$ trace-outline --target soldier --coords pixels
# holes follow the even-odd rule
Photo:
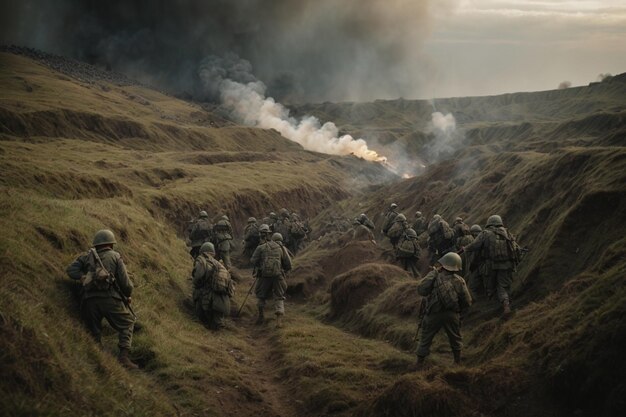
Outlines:
[[[288,247],[294,255],[298,252],[302,243],[306,237],[309,232],[307,225],[304,223],[296,213],[291,213],[291,220],[289,228],[289,243]]]
[[[113,245],[117,244],[114,234],[107,229],[96,232],[93,241],[94,248],[78,257],[67,267],[66,271],[69,277],[75,280],[80,280],[83,285],[81,304],[81,315],[86,324],[88,329],[97,342],[101,345],[102,321],[103,317],[118,332],[119,362],[128,369],[138,369],[137,365],[130,360],[129,353],[131,347],[134,325],[136,319],[130,308],[133,285],[128,275],[123,261],[120,254],[113,250]]]
[[[361,224],[373,231],[375,229],[375,225],[374,224],[368,217],[365,213],[361,213],[357,219],[359,222]]]
[[[495,291],[503,309],[503,313],[506,318],[511,314],[510,303],[510,289],[512,281],[512,274],[514,270],[519,262],[521,249],[513,237],[503,225],[502,218],[498,215],[493,215],[488,218],[485,231],[484,229],[471,244],[464,248],[465,251],[470,253],[474,252],[478,253],[484,264],[484,268],[487,296],[492,297]]]
[[[470,307],[472,300],[464,280],[453,272],[461,270],[461,257],[452,251],[441,257],[434,268],[418,285],[418,293],[426,299],[422,299],[424,313],[417,351],[417,364],[418,368],[422,366],[425,359],[429,354],[433,338],[441,328],[445,330],[452,350],[455,364],[460,364],[461,360],[462,340],[460,329],[460,319]]]
[[[389,208],[390,209],[386,212],[384,216],[384,220],[382,232],[386,236],[389,229],[393,224],[395,218],[398,214],[396,210],[398,206],[396,203],[392,203]]]
[[[193,289],[193,300],[196,313],[201,322],[213,330],[218,330],[225,327],[225,318],[230,312],[230,299],[234,294],[234,284],[227,269],[218,261],[214,258],[215,252],[214,245],[210,242],[206,242],[201,246],[199,256],[195,259],[192,275]]]
[[[465,252],[464,249],[461,255],[464,262],[464,268],[466,273],[465,278],[471,292],[475,299],[477,299],[479,295],[485,293],[485,276],[484,272],[485,268],[485,264],[480,260],[480,252],[475,251],[473,252]],[[470,230],[472,241],[482,232],[482,228],[479,225],[475,224],[471,226]]]
[[[281,319],[284,314],[284,307],[285,293],[287,286],[285,278],[285,272],[291,270],[291,260],[287,252],[283,250],[282,246],[268,238],[271,232],[268,225],[261,225],[260,230],[262,243],[256,248],[251,259],[251,262],[255,269],[257,278],[255,290],[255,294],[257,298],[258,316],[256,324],[262,324],[264,321],[264,307],[268,298],[273,295],[275,308],[276,322],[276,327],[282,327]]]
[[[465,223],[461,217],[457,217],[453,226],[453,229],[455,233],[456,239],[456,248],[459,249],[462,247],[466,246],[474,240],[474,239],[471,235],[470,227]]]
[[[217,250],[217,259],[222,261],[227,269],[230,270],[232,266],[230,258],[230,254],[233,236],[232,235],[232,227],[226,216],[222,216],[222,218],[218,221],[214,227],[213,235],[214,237],[214,243]]]
[[[194,259],[198,256],[200,247],[203,243],[211,240],[212,236],[213,225],[212,225],[207,212],[203,210],[199,213],[199,217],[193,224],[190,229],[189,237],[190,243],[192,248],[190,252],[191,255]]]
[[[427,228],[427,224],[426,220],[423,216],[421,211],[417,211],[415,214],[415,219],[412,227],[418,236],[422,234]]]
[[[393,223],[386,233],[394,249],[396,248],[398,243],[403,236],[405,232],[409,227],[404,214],[401,213],[394,217]]]
[[[279,217],[277,221],[276,221],[272,230],[274,232],[280,233],[283,237],[284,243],[289,246],[290,244],[290,235],[291,221],[290,217],[289,212],[286,208],[281,208],[279,211]]]
[[[269,215],[269,223],[265,223],[263,224],[268,224],[270,228],[270,230],[274,231],[275,224],[279,221],[277,214],[273,212],[270,212]]]
[[[360,222],[359,219],[354,219],[353,223],[353,227],[351,231],[347,232],[352,234],[351,238],[355,241],[370,241],[375,244],[376,244],[375,238],[372,230]]]
[[[440,215],[436,214],[428,226],[429,241],[428,242],[431,253],[431,262],[447,253],[455,250],[455,236],[454,231],[444,219]]]
[[[290,259],[293,258],[293,254],[284,244],[284,239],[281,233],[273,233],[271,239],[274,243],[275,242],[280,245],[283,251]],[[289,271],[284,271],[285,275]]]
[[[243,256],[247,259],[249,259],[256,248],[259,245],[260,241],[259,226],[255,217],[250,217],[244,230]]]
[[[418,278],[420,274],[417,267],[417,263],[420,255],[420,248],[417,240],[418,236],[416,232],[411,227],[405,231],[401,241],[396,249],[396,258],[400,260],[404,269],[412,274],[414,278]]]

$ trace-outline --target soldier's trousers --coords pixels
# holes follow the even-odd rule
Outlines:
[[[275,313],[281,315],[285,313],[284,306],[285,294],[287,287],[287,283],[283,275],[275,277],[261,277],[256,281],[255,294],[257,298],[257,305],[259,309],[265,308],[266,300],[273,296],[274,301]]]
[[[201,301],[195,301],[195,308],[196,314],[201,322],[213,330],[218,330],[225,327],[225,317],[226,315],[222,312],[215,310],[211,308],[203,308],[203,305]]]
[[[499,300],[502,304],[505,301],[510,301],[510,290],[512,282],[512,270],[508,269],[493,269],[487,274],[486,281],[486,288],[488,297],[492,297],[495,292]]]
[[[424,318],[420,332],[419,342],[417,350],[417,356],[425,357],[429,355],[432,342],[435,335],[443,328],[446,333],[452,350],[460,352],[463,346],[460,330],[460,317],[458,312],[447,310],[433,313],[428,313]]]
[[[232,265],[230,257],[230,251],[225,251],[219,250],[217,255],[217,259],[222,261],[226,269],[230,270]]]
[[[94,297],[83,299],[81,307],[81,314],[90,332],[97,341],[101,342],[102,324],[102,318],[106,319],[110,326],[118,332],[118,345],[120,349],[130,349],[131,345],[135,320],[133,316],[121,300],[110,297]]]

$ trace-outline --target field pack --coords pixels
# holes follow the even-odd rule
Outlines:
[[[448,278],[442,278],[438,272],[435,281],[435,292],[438,299],[444,310],[457,310],[459,307],[459,296],[454,286],[453,281],[454,277],[453,275]]]
[[[273,242],[267,242],[266,244],[268,249],[262,261],[261,270],[261,275],[264,277],[276,277],[281,275],[282,271],[281,259],[282,253],[282,248],[277,243]]]
[[[214,270],[212,279],[211,290],[218,294],[223,294],[234,295],[230,293],[231,289],[233,286],[231,282],[231,277],[229,272],[226,267],[216,260],[210,260],[211,264],[214,266]]]

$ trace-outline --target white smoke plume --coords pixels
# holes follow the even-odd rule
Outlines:
[[[424,150],[431,164],[451,156],[462,145],[464,137],[463,133],[457,130],[456,121],[454,117],[451,113],[444,114],[438,111],[434,111],[431,116],[431,121],[427,130],[435,137],[430,143],[426,145]]]
[[[363,139],[355,139],[350,135],[339,135],[339,131],[335,124],[331,122],[322,123],[316,118],[310,115],[298,120],[289,115],[289,110],[272,98],[265,95],[266,87],[264,83],[255,79],[251,74],[251,65],[246,61],[240,59],[233,55],[229,55],[223,58],[209,57],[204,60],[199,72],[200,77],[208,91],[219,90],[222,106],[237,120],[245,125],[277,130],[284,137],[300,144],[306,149],[322,153],[341,155],[353,154],[366,160],[386,163],[386,158],[371,150]]]

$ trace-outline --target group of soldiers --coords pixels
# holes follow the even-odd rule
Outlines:
[[[382,232],[388,238],[404,268],[418,278],[417,260],[420,254],[419,236],[426,233],[428,237],[428,247],[435,266],[418,284],[418,293],[425,298],[421,304],[417,365],[421,366],[428,355],[433,338],[442,327],[446,331],[456,364],[460,362],[462,345],[460,322],[473,301],[465,281],[477,297],[482,291],[490,298],[496,294],[506,317],[510,314],[510,290],[513,273],[524,251],[505,227],[499,214],[490,216],[484,229],[477,225],[468,227],[459,216],[451,227],[440,215],[434,215],[429,223],[418,210],[411,226],[403,214],[398,212],[396,204],[392,204],[385,215]],[[113,249],[117,239],[110,230],[100,230],[94,236],[92,249],[76,258],[67,268],[68,276],[82,283],[81,313],[91,334],[100,344],[103,318],[118,332],[119,362],[130,370],[138,367],[128,358],[136,318],[131,308],[133,286],[120,254]],[[292,259],[309,232],[308,226],[297,214],[281,208],[278,213],[269,213],[260,225],[254,217],[249,218],[244,232],[243,256],[250,259],[255,279],[248,294],[254,289],[257,300],[257,324],[265,323],[265,307],[268,300],[273,298],[276,327],[282,327],[287,274],[292,268]],[[211,329],[216,330],[225,327],[225,317],[231,313],[231,300],[236,290],[230,274],[233,229],[227,216],[219,216],[214,225],[205,210],[188,228],[188,241],[194,261],[192,274],[194,310],[200,320]],[[375,225],[364,213],[353,220],[353,237],[357,240],[374,240]]]
[[[397,211],[398,206],[394,203],[390,205],[385,217],[382,231],[389,239],[396,252],[396,257],[402,261],[404,268],[415,276],[419,276],[416,265],[420,255],[418,237],[422,234],[426,234],[432,267],[431,271],[418,283],[418,293],[426,298],[421,304],[419,333],[421,329],[417,351],[417,365],[421,367],[429,351],[434,335],[442,328],[446,331],[456,364],[461,360],[462,340],[460,330],[460,320],[469,308],[472,302],[471,290],[475,297],[485,294],[490,300],[495,294],[502,306],[503,316],[507,317],[511,314],[510,295],[513,274],[526,249],[519,246],[514,238],[504,226],[502,219],[499,215],[492,215],[488,218],[484,229],[478,224],[469,226],[458,216],[451,227],[440,215],[435,214],[429,223],[418,210],[411,226],[405,216]]]

